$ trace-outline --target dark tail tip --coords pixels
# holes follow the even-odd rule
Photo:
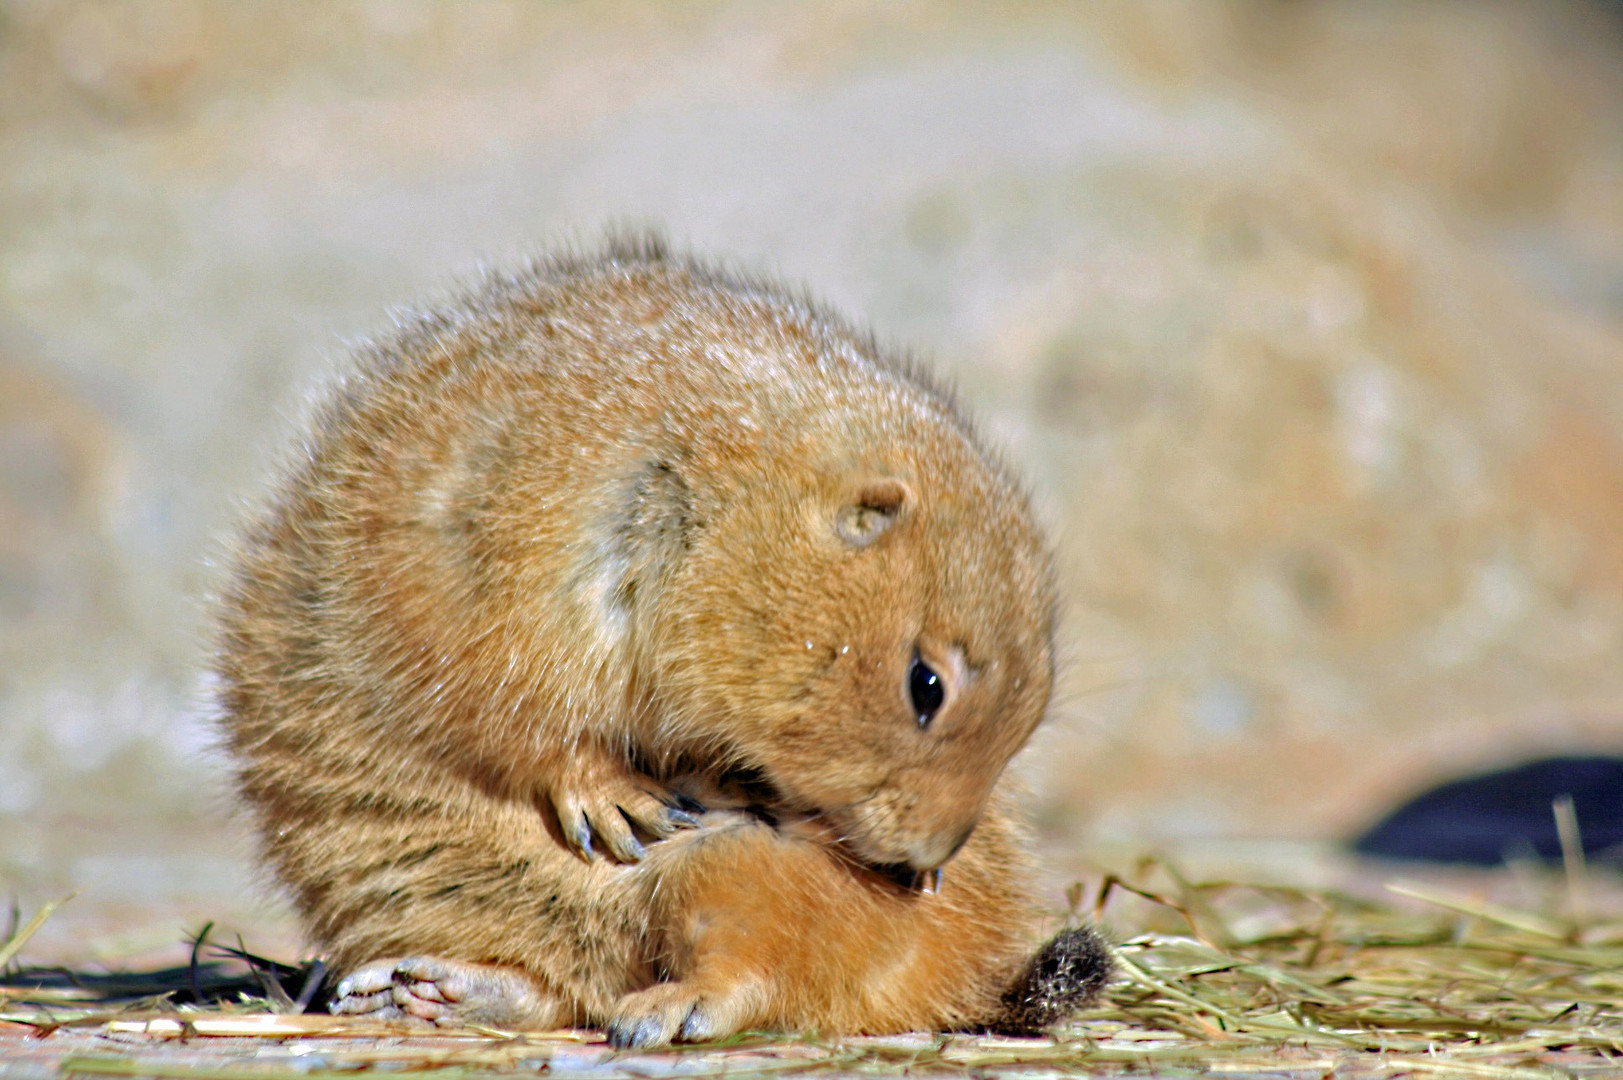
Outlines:
[[[994,1026],[995,1030],[1008,1034],[1031,1034],[1040,1033],[1095,1000],[1114,972],[1114,965],[1109,947],[1094,929],[1084,926],[1062,931],[1042,947],[1015,979],[1003,998],[1004,1014]]]

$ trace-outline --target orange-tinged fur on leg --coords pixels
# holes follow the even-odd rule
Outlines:
[[[851,861],[814,822],[768,824],[738,813],[663,843],[650,859],[654,964],[666,981],[620,1000],[611,1018],[611,1037],[626,1045],[663,1042],[673,1037],[711,1038],[744,1028],[884,1033],[989,1026],[1002,1014],[1002,996],[1034,948],[1040,919],[1028,890],[1024,840],[1001,806],[994,805],[949,868],[943,889],[932,894]]]
[[[534,1024],[615,1020],[632,1043],[680,1034],[701,995],[690,1036],[750,1025],[866,1031],[993,1021],[998,993],[1036,943],[1023,845],[1001,796],[1003,768],[1044,715],[1052,683],[1052,571],[1024,495],[940,391],[843,322],[778,287],[675,258],[646,240],[496,278],[365,351],[334,386],[243,540],[222,598],[218,658],[223,726],[267,860],[336,970],[356,973],[345,1006],[436,1018],[466,1014]],[[747,787],[754,809],[720,798],[701,822],[677,788],[719,793]],[[948,887],[938,897],[894,884],[946,864]]]

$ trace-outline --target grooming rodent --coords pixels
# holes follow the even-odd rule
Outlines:
[[[1086,928],[1063,933],[1041,951],[1027,844],[999,778],[1046,711],[1052,679],[1050,562],[1023,494],[937,388],[838,319],[779,287],[669,254],[657,238],[635,237],[489,280],[365,350],[330,390],[291,463],[242,537],[223,596],[217,660],[224,728],[268,862],[337,972],[339,1011],[520,1026],[603,1024],[620,1046],[716,1037],[747,1028],[854,1032],[1040,1026],[1090,996],[1108,973],[1107,953]]]

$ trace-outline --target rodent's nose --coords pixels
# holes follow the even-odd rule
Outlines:
[[[961,850],[973,832],[975,825],[971,824],[956,834],[948,834],[929,837],[909,850],[909,864],[917,871],[929,871],[937,869],[945,864]]]

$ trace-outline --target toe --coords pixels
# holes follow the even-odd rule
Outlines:
[[[619,861],[625,863],[639,862],[646,854],[645,846],[635,837],[628,819],[618,807],[610,807],[593,817],[592,822],[597,836],[612,855]]]
[[[611,1023],[607,1031],[607,1037],[611,1046],[617,1049],[642,1049],[666,1044],[671,1041],[670,1034],[657,1016],[645,1015],[638,1017],[627,1017]]]
[[[442,1004],[449,1004],[455,1000],[447,994],[443,985],[432,981],[416,981],[395,989],[403,989],[414,997],[426,1001]]]
[[[633,788],[623,793],[616,803],[618,810],[628,822],[657,838],[665,838],[680,825],[672,815],[672,808],[651,792],[638,788]]]
[[[366,1019],[395,1022],[408,1021],[414,1019],[393,1003],[389,1003],[370,1013],[366,1014]]]
[[[392,1004],[392,993],[388,990],[370,994],[351,994],[340,996],[330,1005],[330,1011],[335,1014],[355,1016],[376,1014]]]
[[[430,1021],[440,1021],[452,1018],[452,1009],[442,1001],[417,995],[411,985],[398,985],[392,988],[392,1002],[401,1012],[410,1017]]]
[[[592,829],[585,808],[577,798],[567,793],[556,793],[552,801],[562,837],[566,845],[577,854],[591,862],[595,857],[592,844]]]
[[[680,1033],[683,1040],[696,1042],[713,1040],[730,1032],[721,1030],[710,1010],[705,1007],[705,1003],[699,1002],[694,1005],[682,1022]]]
[[[413,956],[398,961],[395,965],[394,984],[423,984],[446,983],[453,981],[461,965],[431,956]]]
[[[339,982],[335,990],[335,995],[339,998],[376,993],[391,986],[396,963],[391,959],[372,962],[355,969]]]

